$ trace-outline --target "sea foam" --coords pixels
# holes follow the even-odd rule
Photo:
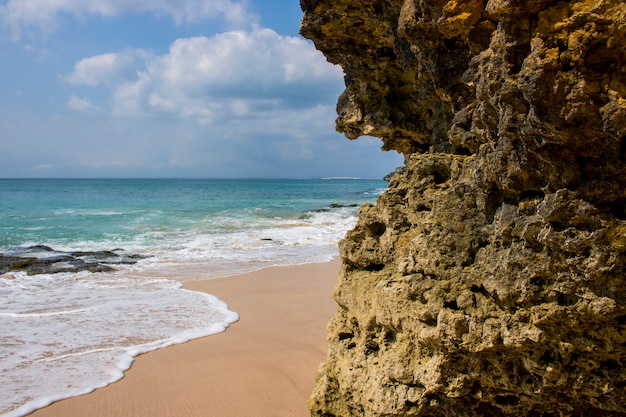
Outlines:
[[[58,400],[86,393],[120,379],[137,355],[174,344],[221,332],[238,319],[237,314],[228,310],[225,304],[213,296],[183,289],[178,281],[132,276],[127,271],[105,274],[82,273],[28,276],[19,274],[13,279],[0,278],[0,297],[3,301],[0,311],[0,386],[0,415],[7,417],[22,416]]]

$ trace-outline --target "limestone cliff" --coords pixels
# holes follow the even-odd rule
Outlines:
[[[329,354],[309,403],[313,416],[625,416],[626,408],[626,5],[623,0],[300,0],[305,14],[301,30],[331,61],[344,67],[346,90],[339,98],[337,128],[351,139],[364,135],[381,137],[385,150],[395,150],[405,155],[405,168],[390,181],[388,191],[373,205],[362,207],[357,225],[339,245],[343,263],[334,294],[340,308],[329,326]]]

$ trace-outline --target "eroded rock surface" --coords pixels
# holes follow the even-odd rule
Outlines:
[[[384,148],[405,154],[405,164],[375,205],[361,208],[358,224],[339,245],[343,265],[334,291],[340,309],[329,325],[329,356],[319,371],[317,385],[309,403],[313,416],[626,416],[626,4],[621,0],[550,1],[546,0],[300,0],[305,14],[301,31],[334,63],[344,67],[347,90],[339,97],[337,128],[352,139],[365,135],[381,137]]]

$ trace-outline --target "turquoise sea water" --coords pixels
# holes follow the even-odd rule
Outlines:
[[[238,317],[221,301],[208,295],[181,289],[180,280],[209,278],[245,272],[268,266],[326,261],[337,255],[337,242],[356,221],[358,205],[374,201],[387,185],[381,180],[342,179],[308,180],[120,180],[11,179],[0,181],[0,254],[7,256],[50,256],[69,251],[115,251],[143,256],[133,265],[113,265],[118,271],[93,273],[87,272],[28,275],[24,272],[10,272],[0,276],[0,386],[11,388],[0,391],[0,416],[20,416],[58,399],[81,394],[119,379],[138,353],[222,331]],[[53,248],[53,252],[32,250],[36,244]]]

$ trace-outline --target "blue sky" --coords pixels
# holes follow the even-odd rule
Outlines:
[[[342,69],[329,64],[310,42],[297,35],[302,14],[297,0],[0,0],[0,129],[0,177],[280,177],[301,178],[335,176],[381,177],[403,163],[400,154],[380,151],[381,140],[368,137],[350,141],[334,130],[336,97],[343,91]]]

